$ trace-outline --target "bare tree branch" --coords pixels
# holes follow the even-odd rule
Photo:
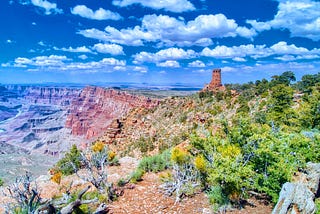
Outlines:
[[[72,214],[73,211],[81,205],[84,203],[81,200],[82,196],[92,187],[90,186],[88,186],[82,190],[78,195],[77,199],[74,201],[70,203],[65,207],[64,206],[61,210],[61,214]]]

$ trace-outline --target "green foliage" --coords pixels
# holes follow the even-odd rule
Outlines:
[[[135,147],[137,148],[144,154],[155,149],[154,142],[155,141],[151,138],[148,138],[142,137],[135,143]]]
[[[294,73],[291,71],[287,71],[283,73],[279,76],[276,76],[278,75],[272,77],[271,85],[275,86],[273,85],[283,84],[287,86],[293,81],[297,81],[296,80]]]
[[[121,187],[125,186],[125,185],[127,182],[125,179],[121,178],[117,181],[117,186]]]
[[[2,178],[0,178],[0,187],[4,185],[4,180],[3,182]]]
[[[207,166],[206,161],[203,155],[199,155],[195,157],[194,164],[197,170],[198,170],[202,173],[206,173],[207,169]]]
[[[15,208],[14,207],[13,213],[16,214],[29,214],[28,209],[24,209],[19,207]]]
[[[301,80],[301,81],[296,84],[296,88],[301,91],[305,93],[309,93],[313,90],[311,88],[319,84],[320,80],[320,73],[312,75],[304,75]]]
[[[266,96],[268,92],[269,86],[269,82],[265,79],[260,80],[262,81],[257,80],[255,84],[256,85],[255,87],[255,91],[256,95],[262,95],[262,97],[266,97]]]
[[[206,182],[210,186],[220,186],[224,197],[227,197],[231,201],[238,204],[242,196],[242,192],[247,189],[251,187],[250,179],[253,174],[252,167],[246,163],[238,143],[236,144],[229,141],[230,138],[222,138],[218,136],[210,137],[205,139],[196,137],[192,138],[192,145],[206,157],[206,173],[204,174]]]
[[[272,110],[275,110],[273,111],[283,113],[283,111],[291,107],[291,106],[293,102],[293,92],[294,92],[292,88],[283,84],[279,84],[271,88],[272,93],[271,94],[271,98]]]
[[[320,199],[318,198],[315,200],[316,210],[315,214],[320,214]]]
[[[172,150],[171,159],[172,161],[177,164],[181,164],[186,163],[189,159],[189,154],[184,150],[180,148],[176,147]]]
[[[136,183],[140,181],[142,181],[142,177],[145,173],[145,171],[139,168],[137,169],[131,174],[130,178],[130,182],[132,183]]]
[[[273,202],[277,201],[279,192],[283,183],[290,181],[293,175],[299,168],[303,168],[307,162],[320,162],[320,136],[319,131],[306,131],[300,132],[299,123],[295,123],[295,127],[288,128],[287,121],[281,121],[279,117],[270,117],[270,110],[267,116],[265,112],[257,112],[253,118],[247,114],[235,114],[232,119],[231,123],[221,119],[221,132],[217,132],[214,136],[204,137],[193,137],[191,141],[193,153],[205,158],[205,171],[198,169],[202,174],[205,184],[211,188],[219,186],[221,189],[212,191],[215,192],[219,191],[219,194],[214,194],[209,191],[208,196],[211,202],[218,205],[221,198],[226,198],[228,203],[237,204],[244,197],[247,190],[253,190],[266,193],[272,198]],[[287,102],[282,104],[281,108],[286,110],[290,108],[294,114],[301,109],[292,109]],[[292,88],[280,84],[273,87],[282,88]],[[270,118],[279,125],[276,127],[270,122]],[[311,107],[304,107],[309,110]],[[314,96],[309,99],[315,99]],[[215,195],[218,199],[214,199]]]
[[[56,165],[59,170],[60,171],[61,171],[63,175],[70,175],[74,173],[76,168],[76,170],[80,168],[80,150],[75,146],[77,145],[73,145],[70,150],[70,151],[65,154],[64,158],[60,159],[57,163]]]
[[[147,172],[159,172],[163,171],[167,169],[171,166],[170,161],[170,157],[171,153],[170,150],[166,150],[160,154],[152,156],[145,157],[140,161],[138,166],[136,170],[131,174],[130,178],[130,182],[135,183],[142,180],[142,176]]]
[[[219,207],[220,207],[228,203],[229,202],[228,199],[223,192],[222,188],[219,186],[212,186],[206,193],[208,197],[210,204],[212,204],[215,211],[217,211]]]
[[[211,91],[201,91],[201,93],[200,91],[198,95],[200,99],[209,98],[207,97],[212,97],[213,96],[213,92]]]
[[[311,128],[311,129],[315,128],[319,129],[320,127],[320,86],[318,87],[313,87],[310,89],[311,91],[309,94],[305,95],[299,109],[300,114],[299,115],[299,119],[303,128]]]
[[[138,169],[140,169],[145,172],[159,172],[164,170],[170,167],[170,150],[167,150],[162,153],[157,155],[146,157],[145,157],[139,162]]]
[[[87,204],[82,204],[73,211],[74,214],[84,214],[91,213],[90,210],[89,205]]]
[[[84,200],[91,200],[95,198],[98,198],[100,194],[99,192],[95,190],[96,191],[89,191],[84,194],[82,198]],[[79,192],[76,193],[79,194]]]
[[[271,88],[271,97],[269,101],[269,105],[268,112],[269,120],[272,121],[277,125],[283,124],[291,126],[295,123],[294,119],[296,115],[292,108],[291,108],[293,104],[293,98],[294,90],[289,86],[287,86],[283,84],[278,84]]]

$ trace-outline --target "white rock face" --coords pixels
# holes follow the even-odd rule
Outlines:
[[[279,199],[272,213],[273,214],[294,214],[299,213],[308,214],[312,214],[316,212],[316,206],[314,202],[315,196],[319,193],[320,171],[320,163],[307,163],[306,171],[301,174],[297,182],[292,183],[288,182],[283,185],[279,197]]]

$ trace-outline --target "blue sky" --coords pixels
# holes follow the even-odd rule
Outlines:
[[[0,0],[0,83],[43,83],[47,82],[66,83],[80,83],[89,84],[109,82],[144,82],[165,84],[170,83],[203,84],[210,81],[211,71],[215,68],[222,68],[223,83],[245,82],[270,77],[288,70],[294,71],[298,78],[307,73],[316,73],[320,71],[320,0],[161,0],[75,0],[71,1],[59,0]]]

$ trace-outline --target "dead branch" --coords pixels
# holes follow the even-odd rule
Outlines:
[[[82,196],[92,187],[90,186],[88,186],[82,190],[78,195],[77,199],[74,201],[70,203],[65,207],[64,206],[61,210],[61,214],[72,214],[73,211],[81,205],[84,203],[81,200]]]
[[[98,208],[95,210],[94,214],[105,214],[109,213],[109,208],[105,203],[101,203],[103,204],[100,204]]]
[[[163,190],[165,194],[171,196],[174,192],[176,196],[176,202],[180,201],[181,197],[187,192],[188,192],[191,187],[193,189],[201,185],[200,184],[199,173],[194,169],[196,168],[192,165],[194,164],[187,163],[185,163],[180,165],[178,164],[174,164],[173,167],[173,179],[166,182],[159,187],[163,189]]]
[[[5,195],[15,200],[17,206],[23,209],[28,211],[28,213],[34,213],[38,206],[39,206],[41,199],[39,192],[38,194],[37,186],[35,182],[34,183],[32,181],[32,177],[30,172],[26,172],[25,176],[20,176],[16,178],[15,182],[11,185],[7,187],[9,194]],[[31,183],[32,183],[34,184],[32,187]]]

